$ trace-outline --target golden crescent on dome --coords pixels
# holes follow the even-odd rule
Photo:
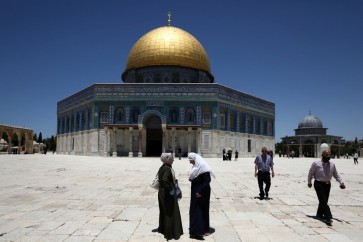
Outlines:
[[[202,70],[203,70],[212,76],[208,56],[204,48],[196,38],[187,32],[179,28],[170,26],[165,26],[154,29],[143,35],[134,45],[130,51],[128,57],[125,72],[131,69],[150,66],[158,66],[162,65],[179,66]],[[170,21],[170,11],[168,14]]]

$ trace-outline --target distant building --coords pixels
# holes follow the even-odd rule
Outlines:
[[[222,150],[228,147],[239,151],[240,156],[255,156],[264,145],[270,149],[274,148],[275,122],[275,104],[214,82],[207,53],[196,38],[182,29],[170,26],[170,18],[168,26],[156,28],[143,35],[134,45],[129,53],[125,70],[121,76],[124,83],[104,84],[94,84],[58,102],[57,107],[57,154],[65,154],[138,157],[147,156],[158,156],[171,147],[174,151],[181,147],[183,157],[189,152],[196,152],[208,157],[222,157]]]
[[[320,147],[324,142],[329,146],[333,155],[339,155],[342,144],[342,136],[327,135],[327,128],[324,128],[321,120],[317,117],[309,113],[309,115],[305,116],[298,125],[298,127],[295,131],[295,136],[288,136],[281,138],[284,149],[285,152],[289,154],[294,153],[298,157],[320,157]]]
[[[1,146],[0,152],[14,153],[18,154],[23,153],[33,153],[33,130],[31,129],[13,126],[8,125],[0,124]]]

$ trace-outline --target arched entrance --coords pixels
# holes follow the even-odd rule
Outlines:
[[[303,153],[304,157],[315,157],[315,147],[314,149],[315,145],[314,142],[311,140],[307,140],[303,145]]]
[[[145,120],[146,132],[146,156],[160,156],[162,152],[162,147],[163,133],[161,123],[161,118],[156,115],[151,115]]]

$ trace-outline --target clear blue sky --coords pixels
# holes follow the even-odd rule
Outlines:
[[[30,128],[36,133],[42,132],[43,138],[56,134],[56,108],[57,102],[95,83],[120,83],[128,53],[135,42],[148,31],[167,24],[167,12],[172,11],[172,25],[186,30],[198,39],[207,51],[216,82],[252,95],[274,102],[276,106],[276,142],[286,135],[293,135],[300,121],[310,112],[320,118],[328,134],[342,136],[347,140],[363,139],[363,0],[248,0],[223,1],[219,0],[178,1],[88,0],[0,0],[0,88],[1,108],[0,123]]]

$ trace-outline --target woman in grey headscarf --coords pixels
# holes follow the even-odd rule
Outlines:
[[[214,173],[203,157],[195,153],[188,153],[188,159],[193,166],[191,172],[189,176],[189,180],[191,181],[191,196],[189,218],[189,224],[190,222],[189,230],[190,238],[197,239],[203,239],[203,236],[208,236],[210,233],[209,209],[211,189],[210,185],[211,179],[211,175],[215,177]]]
[[[163,153],[160,158],[163,163],[158,172],[159,186],[158,198],[159,206],[159,223],[158,232],[164,235],[165,239],[169,240],[172,239],[178,240],[183,233],[182,223],[181,218],[177,197],[175,195],[175,174],[172,166],[174,159],[173,155],[170,153]]]

